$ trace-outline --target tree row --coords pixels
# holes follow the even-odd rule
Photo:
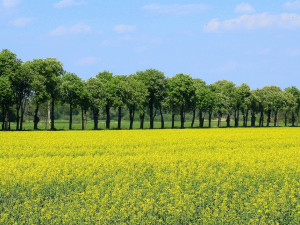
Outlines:
[[[267,86],[261,89],[251,90],[247,84],[236,86],[232,81],[222,80],[209,85],[200,79],[194,79],[189,75],[180,73],[170,78],[166,77],[163,72],[154,69],[150,69],[126,76],[122,75],[114,75],[108,71],[100,72],[96,76],[84,81],[75,74],[65,71],[61,62],[53,58],[37,59],[23,63],[16,55],[5,48],[0,53],[0,97],[2,130],[10,130],[9,111],[14,109],[16,117],[16,130],[23,130],[24,112],[28,104],[34,105],[33,128],[38,129],[40,106],[48,101],[51,124],[51,130],[55,130],[55,103],[68,104],[69,108],[69,129],[72,129],[74,109],[81,108],[82,120],[82,129],[85,129],[87,110],[93,114],[94,130],[98,129],[99,116],[103,113],[106,117],[106,129],[110,129],[111,119],[111,108],[118,111],[118,129],[121,129],[122,113],[125,109],[129,111],[130,127],[132,130],[135,117],[139,117],[140,129],[144,128],[145,118],[149,117],[150,129],[154,129],[154,119],[159,116],[162,130],[164,126],[164,114],[170,113],[172,120],[172,128],[175,127],[175,116],[180,114],[180,127],[184,129],[186,120],[186,113],[192,113],[191,127],[195,126],[196,116],[199,121],[199,127],[204,127],[205,117],[210,128],[212,119],[216,119],[220,128],[222,118],[226,118],[227,127],[233,126],[237,127],[242,126],[246,127],[250,121],[251,126],[255,126],[257,120],[260,126],[270,126],[271,121],[275,127],[279,125],[279,114],[283,115],[285,127],[290,120],[293,126],[298,125],[300,106],[300,91],[294,85],[283,90],[276,86]]]

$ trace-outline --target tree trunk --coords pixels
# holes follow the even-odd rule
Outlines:
[[[271,110],[268,110],[267,113],[267,127],[269,127],[271,119]]]
[[[176,128],[175,127],[175,115],[172,111],[172,129]]]
[[[181,120],[181,129],[184,129],[184,124],[185,120],[184,115],[184,105],[182,104],[180,112]]]
[[[218,128],[222,127],[221,126],[221,121],[222,113],[219,113],[218,116]]]
[[[202,128],[204,127],[204,114],[202,110],[200,110],[199,113],[199,127]]]
[[[54,119],[54,112],[55,104],[55,100],[54,96],[52,96],[51,107],[51,116],[50,114],[51,120],[51,130],[55,130]]]
[[[192,117],[191,128],[195,127],[194,126],[195,118],[196,113],[196,109],[195,108],[192,112]]]
[[[106,107],[106,129],[110,129],[110,108],[107,104]]]
[[[17,104],[16,109],[16,124],[17,122],[16,126],[16,130],[19,130],[20,126],[19,125],[20,118],[19,114],[20,108],[19,104]]]
[[[130,130],[133,129],[134,116],[135,112],[135,108],[134,107],[129,109],[130,117],[130,127],[129,128]]]
[[[37,102],[36,107],[34,114],[34,130],[37,130],[38,128],[39,119],[38,114],[39,109],[39,105]]]
[[[230,127],[230,113],[228,113],[226,121],[227,123],[227,127]]]
[[[251,111],[251,127],[255,127],[256,118],[255,113],[254,111]]]
[[[51,124],[50,119],[50,113],[51,109],[50,105],[50,101],[49,99],[48,104],[47,119],[46,128],[49,129],[50,129]]]
[[[297,112],[297,119],[296,126],[299,126],[299,112]]]
[[[235,111],[235,127],[239,127],[239,109]]]
[[[295,125],[295,114],[296,113],[292,112],[292,127],[296,126]]]
[[[99,110],[97,109],[93,109],[93,113],[94,125],[94,130],[98,130],[98,124],[99,114]]]
[[[276,109],[274,112],[274,127],[278,126],[277,125],[278,117],[278,112]]]
[[[85,130],[86,128],[86,110],[82,108],[82,130]]]
[[[72,119],[73,111],[72,104],[70,104],[70,108],[69,121],[69,130],[72,130]]]
[[[286,110],[285,114],[284,118],[285,116],[284,122],[285,120],[285,128],[287,125],[287,120],[288,110],[287,112]]]
[[[87,125],[87,113],[86,115],[87,111],[88,110],[84,109],[84,129],[86,129]]]
[[[20,130],[23,130],[23,122],[24,118],[25,106],[25,101],[22,105],[21,103],[21,113],[20,126]]]
[[[120,130],[121,129],[121,125],[122,113],[122,107],[120,107],[122,106],[118,107],[118,129]]]
[[[8,130],[8,111],[7,106],[3,105],[2,109],[3,107],[3,117],[2,130],[6,130],[4,131]]]
[[[150,129],[153,129],[154,127],[154,113],[153,104],[149,104],[149,108],[150,120]]]
[[[5,108],[4,125],[4,130],[9,130],[8,121],[8,110],[9,110],[7,106]]]
[[[161,118],[161,129],[164,129],[164,119],[162,110],[161,106],[159,107]]]
[[[243,127],[247,127],[248,121],[249,110],[247,109],[245,113],[243,125]]]
[[[4,103],[2,106],[2,130],[4,130],[4,123],[5,117],[4,119],[5,116],[5,112],[4,114],[5,110]]]
[[[262,127],[264,126],[264,113],[265,112],[261,111],[260,116],[259,126]]]
[[[211,128],[211,122],[212,116],[212,112],[209,112],[209,128]]]
[[[141,113],[140,116],[140,129],[144,129],[144,121],[145,113]]]
[[[83,113],[84,115],[83,109],[83,107],[81,110],[82,114],[81,112],[82,125],[82,130],[84,130],[84,117]]]

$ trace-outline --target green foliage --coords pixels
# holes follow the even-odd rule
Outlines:
[[[21,60],[17,58],[16,54],[13,53],[6,49],[3,49],[0,53],[0,77],[5,76],[10,78],[10,77],[14,76],[20,72],[20,69],[22,62]]]
[[[30,63],[32,70],[36,72],[39,75],[44,77],[44,83],[46,91],[50,96],[56,96],[58,95],[60,91],[59,86],[61,83],[61,76],[62,76],[64,72],[63,70],[62,63],[52,58],[48,58],[46,59],[35,59]]]
[[[184,106],[185,110],[189,110],[191,107],[192,102],[195,94],[195,88],[193,84],[193,80],[191,76],[186,74],[178,74],[168,80],[168,94],[174,106],[172,108],[177,109],[183,106]]]
[[[73,106],[71,107],[76,107],[80,102],[80,98],[82,94],[83,88],[83,83],[81,79],[75,74],[73,73],[65,73],[62,78],[61,91],[61,99],[63,103],[67,103],[71,105]]]
[[[103,102],[103,107],[112,107],[114,104],[115,91],[113,85],[112,86],[113,80],[113,73],[107,72],[109,71],[103,71],[105,72],[98,73],[96,76],[96,78],[100,80],[103,84],[102,89],[103,87],[103,92],[102,100],[103,98],[102,104]]]
[[[143,110],[144,106],[147,101],[148,94],[146,86],[141,80],[137,79],[137,76],[135,75],[129,75],[127,79],[126,80],[126,87],[124,87],[124,97],[126,105],[128,109],[136,110]]]
[[[288,93],[292,94],[294,98],[295,104],[295,110],[298,114],[300,110],[300,90],[294,86],[290,87],[289,87],[285,89],[285,92]]]
[[[10,105],[12,103],[13,95],[13,90],[11,88],[11,83],[7,77],[5,76],[1,76],[0,79],[0,104],[3,105]]]
[[[149,107],[153,107],[153,106],[157,107],[161,104],[164,94],[165,96],[166,79],[164,75],[164,73],[154,69],[150,69],[143,71],[139,71],[135,74],[137,74],[137,79],[141,80],[144,83],[147,90],[149,94],[147,98],[147,102],[149,103]]]
[[[90,95],[90,105],[92,109],[97,110],[95,109],[100,109],[101,106],[104,105],[104,98],[105,94],[104,90],[104,86],[103,82],[99,79],[95,78],[90,78],[86,83],[87,87],[86,87],[88,92]]]

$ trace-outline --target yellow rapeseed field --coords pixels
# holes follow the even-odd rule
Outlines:
[[[209,129],[112,131],[0,132],[0,224],[300,224],[300,128],[264,128],[240,129]]]

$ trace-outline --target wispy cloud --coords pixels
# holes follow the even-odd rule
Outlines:
[[[291,2],[287,2],[284,4],[284,8],[288,10],[296,10],[300,9],[300,0],[298,0]]]
[[[77,61],[77,65],[82,66],[91,65],[95,64],[99,62],[99,58],[93,56],[90,56],[83,58]]]
[[[240,13],[251,13],[255,11],[254,9],[250,4],[246,3],[242,3],[238,5],[235,7],[235,12]]]
[[[240,29],[248,29],[246,30],[272,27],[277,28],[295,28],[300,27],[300,15],[298,14],[282,13],[284,14],[275,14],[261,13],[263,14],[243,15],[237,18],[230,19],[222,21],[216,18],[210,21],[204,28],[206,31],[211,32],[231,30]]]
[[[135,30],[136,30],[136,26],[135,25],[131,25],[119,24],[121,25],[117,25],[113,27],[114,31],[117,33],[122,33],[131,32]]]
[[[203,4],[171,4],[167,5],[155,4],[149,4],[151,5],[146,5],[141,8],[143,10],[151,12],[160,14],[179,15],[183,15],[195,13],[200,13],[206,10],[207,8],[207,6]]]
[[[2,6],[5,8],[12,8],[19,4],[22,0],[1,0]]]
[[[70,0],[62,0],[54,4],[55,9],[56,8],[60,8],[72,6],[78,6],[86,4],[86,1],[82,1]]]
[[[86,33],[90,32],[91,29],[90,26],[89,26],[82,22],[79,23],[73,26],[66,26],[62,25],[58,27],[52,31],[50,33],[51,36],[59,36],[63,35],[78,34]]]
[[[32,18],[31,18],[22,17],[18,18],[14,20],[11,21],[10,24],[17,27],[23,27],[29,24],[32,20]]]

